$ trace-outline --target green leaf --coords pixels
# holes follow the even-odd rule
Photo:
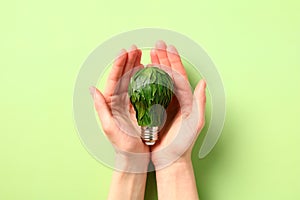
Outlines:
[[[139,126],[147,126],[158,125],[162,122],[163,118],[163,112],[158,110],[150,111],[151,107],[156,104],[159,104],[166,109],[171,100],[173,95],[172,91],[174,87],[173,82],[171,78],[167,73],[160,69],[156,67],[147,67],[140,70],[135,74],[131,78],[128,88],[128,93],[130,96],[130,100],[133,105],[135,109],[138,122]]]

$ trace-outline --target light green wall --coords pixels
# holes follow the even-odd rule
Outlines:
[[[127,30],[146,27],[155,27],[171,29],[184,34],[193,39],[203,47],[214,61],[223,79],[227,97],[227,114],[224,130],[220,139],[211,154],[203,160],[196,159],[196,150],[193,161],[201,200],[259,200],[300,199],[300,128],[299,123],[300,117],[300,57],[300,2],[295,0],[210,1],[160,1],[156,0],[148,1],[37,1],[32,0],[22,1],[15,0],[2,3],[0,15],[1,29],[0,89],[1,93],[0,104],[0,199],[45,200],[62,199],[66,200],[105,199],[108,192],[112,170],[100,164],[90,156],[81,144],[73,123],[72,108],[72,96],[75,79],[82,63],[93,49],[111,36]],[[154,190],[153,173],[147,187],[147,199],[153,199]]]

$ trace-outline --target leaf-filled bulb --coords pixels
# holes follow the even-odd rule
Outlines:
[[[131,77],[130,82],[128,88],[128,92],[130,99],[131,103],[136,111],[136,118],[139,126],[144,126],[153,127],[162,125],[165,118],[165,110],[168,106],[172,99],[174,86],[172,79],[166,72],[162,70],[157,67],[153,66],[144,68],[138,71]]]

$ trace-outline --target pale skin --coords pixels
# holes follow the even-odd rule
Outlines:
[[[158,199],[185,199],[194,200],[198,199],[198,194],[191,159],[191,154],[193,145],[204,124],[205,100],[206,102],[205,92],[206,84],[204,80],[199,81],[193,93],[190,88],[182,82],[187,81],[187,75],[182,63],[179,55],[175,47],[171,45],[167,46],[164,41],[158,41],[151,52],[151,58],[152,64],[158,64],[168,67],[167,71],[171,71],[171,75],[174,82],[174,87],[177,95],[170,104],[167,110],[168,117],[165,125],[160,134],[161,138],[155,145],[150,148],[138,137],[139,133],[137,128],[130,128],[132,135],[125,134],[126,130],[119,127],[132,127],[137,126],[134,116],[134,110],[130,105],[126,95],[129,78],[134,72],[126,73],[132,70],[137,70],[142,67],[141,62],[142,51],[134,45],[131,47],[130,51],[122,50],[114,63],[108,79],[105,90],[102,94],[96,87],[89,88],[93,97],[95,106],[104,131],[109,140],[116,149],[116,163],[118,170],[114,171],[109,194],[107,198],[111,200],[124,199],[132,200],[144,199],[145,188],[147,173],[147,167],[151,159],[156,169],[156,174],[158,194]],[[119,112],[120,107],[113,105],[124,105],[124,101],[129,110],[128,115],[124,116],[131,119],[131,124],[127,120],[123,120]],[[144,155],[142,159],[129,156],[121,152],[141,153]],[[138,162],[138,169],[139,173],[131,173],[129,169]],[[178,136],[181,141],[172,146],[173,139]],[[189,134],[180,135],[180,126]],[[167,147],[167,161],[162,151]],[[128,77],[122,79],[122,83],[117,82],[127,73]],[[173,162],[168,162],[169,157]],[[193,111],[197,111],[196,115]]]

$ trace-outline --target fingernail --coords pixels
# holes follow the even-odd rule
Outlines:
[[[128,53],[135,53],[137,49],[137,46],[133,44],[128,50]]]
[[[201,83],[203,88],[206,88],[206,83],[205,78],[204,80],[203,78]]]
[[[136,50],[137,48],[137,47],[134,43],[131,47],[131,50]]]
[[[96,88],[94,86],[90,86],[89,88],[90,94],[93,98],[94,97],[95,91]]]
[[[117,55],[117,57],[121,56],[127,51],[125,49],[121,49]]]
[[[161,40],[158,40],[156,43],[156,48],[159,49],[165,49],[166,47],[165,42]]]
[[[176,48],[172,45],[169,45],[167,48],[167,50],[168,52],[178,54],[178,52]]]

